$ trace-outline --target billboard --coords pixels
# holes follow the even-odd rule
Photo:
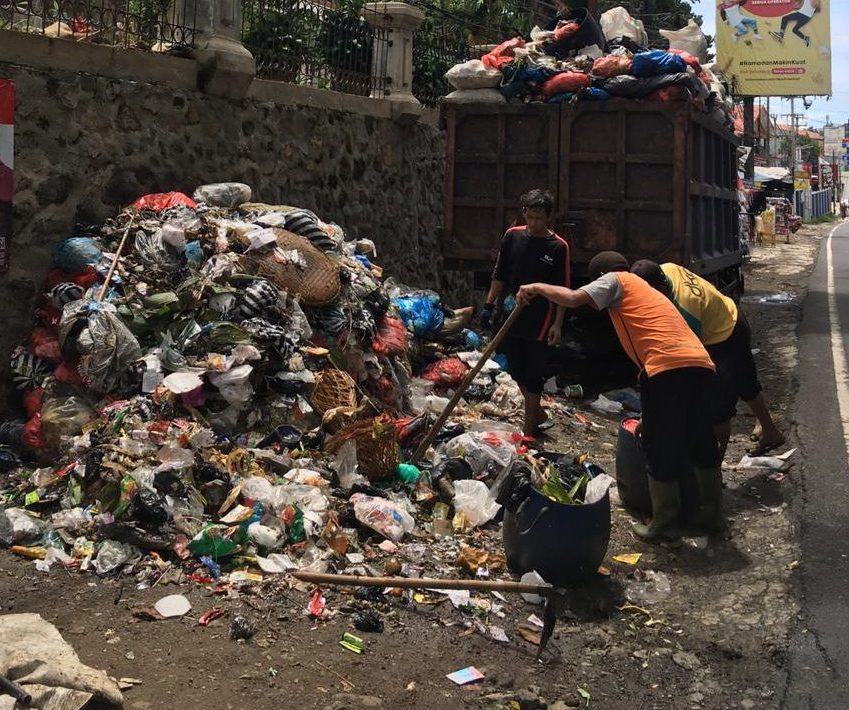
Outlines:
[[[14,83],[10,80],[0,79],[0,273],[6,273],[9,268],[9,247],[11,239],[12,219],[14,133],[14,106],[15,102]]]
[[[733,86],[734,93],[739,96],[777,96],[830,95],[832,91],[831,82],[831,65],[830,0],[713,0],[717,7],[717,66],[727,75]]]

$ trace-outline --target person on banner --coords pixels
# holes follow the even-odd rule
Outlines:
[[[770,31],[770,35],[780,43],[783,43],[786,30],[790,23],[794,23],[792,33],[799,37],[804,43],[806,47],[810,46],[811,40],[810,36],[803,33],[801,29],[807,25],[813,18],[817,14],[821,12],[821,0],[797,0],[797,10],[781,18],[781,30],[777,32]]]
[[[746,4],[747,0],[725,0],[718,6],[721,18],[736,32],[733,36],[735,42],[748,35],[751,29],[753,39],[762,40],[763,38],[759,33],[757,21],[749,17],[742,16],[741,8]]]
[[[519,288],[527,283],[540,282],[561,286],[570,286],[570,251],[567,243],[548,227],[554,207],[554,199],[549,191],[534,189],[522,196],[521,201],[525,225],[511,227],[503,236],[486,301],[480,315],[481,327],[486,330],[492,330],[499,319],[495,316],[512,310]],[[508,370],[521,389],[525,403],[523,434],[532,438],[539,436],[553,424],[541,406],[542,388],[549,370],[553,347],[560,341],[564,310],[551,304],[544,298],[532,299],[519,315],[501,345],[500,350],[507,358]]]

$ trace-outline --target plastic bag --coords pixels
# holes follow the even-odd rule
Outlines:
[[[56,397],[45,396],[40,416],[41,420],[41,431],[45,444],[51,447],[58,447],[63,436],[74,436],[80,433],[85,424],[97,416],[96,412],[85,400],[78,396]]]
[[[24,446],[31,450],[36,451],[41,449],[45,446],[45,442],[42,431],[41,413],[39,412],[31,417],[24,426],[22,436],[22,442]]]
[[[687,73],[679,73],[645,78],[639,78],[627,75],[622,75],[598,82],[600,87],[615,97],[632,98],[642,98],[659,89],[678,84],[688,84],[692,79]]]
[[[638,78],[646,78],[681,73],[686,71],[686,64],[680,56],[661,50],[654,50],[633,55],[631,74]]]
[[[701,74],[703,70],[699,59],[687,51],[678,49],[671,49],[668,50],[670,54],[674,54],[681,57],[687,66],[693,69],[693,70],[697,75]]]
[[[247,364],[243,364],[232,368],[226,372],[220,373],[209,372],[208,376],[211,384],[217,388],[224,399],[230,404],[238,408],[242,408],[252,399],[254,392],[249,380],[253,367]]]
[[[592,69],[592,74],[597,77],[608,78],[624,74],[629,74],[632,66],[632,61],[630,57],[615,55],[606,55],[595,60]]]
[[[552,96],[556,94],[568,92],[575,92],[589,87],[591,83],[591,79],[588,75],[578,72],[563,72],[553,76],[542,85],[542,91],[545,96]]]
[[[444,101],[448,103],[460,103],[464,104],[483,103],[496,104],[505,103],[506,99],[504,95],[496,89],[492,88],[486,88],[484,89],[459,89],[452,92],[444,97]]]
[[[415,527],[415,521],[401,506],[385,498],[369,496],[361,493],[356,493],[349,498],[354,505],[354,513],[358,521],[394,542],[398,542],[403,538],[404,534],[411,533]]]
[[[439,295],[429,292],[417,292],[392,299],[393,304],[397,307],[401,318],[407,328],[411,328],[417,337],[422,338],[429,337],[439,332],[444,324],[444,313],[441,307]]]
[[[134,545],[108,540],[102,543],[98,551],[97,556],[94,561],[95,568],[99,574],[105,574],[112,571],[125,564],[133,562],[141,558],[141,552]]]
[[[408,332],[402,320],[389,316],[385,316],[379,325],[375,337],[372,342],[372,348],[377,355],[386,356],[394,356],[406,354],[408,347]]]
[[[648,46],[648,38],[642,21],[634,19],[624,7],[617,6],[601,14],[600,22],[605,38],[609,41],[622,37],[627,37],[641,46]]]
[[[132,203],[131,207],[138,210],[150,210],[158,212],[177,206],[182,205],[192,209],[197,207],[196,203],[186,195],[180,192],[168,192],[166,193],[155,193],[142,196]]]
[[[481,61],[487,68],[499,70],[513,61],[514,50],[525,46],[525,42],[523,38],[519,37],[515,37],[500,44],[482,57]]]
[[[592,15],[584,8],[571,8],[569,20],[560,21],[555,29],[555,40],[544,45],[544,50],[546,54],[561,58],[565,57],[571,53],[576,52],[583,54],[590,54],[598,52],[606,47],[605,37],[600,26]],[[558,40],[558,31],[561,36]]]
[[[428,365],[421,373],[421,378],[434,382],[439,386],[443,387],[455,387],[460,384],[470,368],[458,358],[452,356]]]
[[[4,511],[0,508],[0,542],[6,545],[37,542],[43,534],[43,524],[22,508],[9,508]]]
[[[235,182],[227,182],[202,185],[193,192],[193,201],[202,202],[210,206],[228,208],[234,208],[243,203],[251,201],[252,193],[251,188],[246,184]]]
[[[485,483],[475,480],[468,479],[454,482],[455,495],[453,503],[456,512],[462,514],[472,527],[477,527],[484,524],[494,518],[501,506],[490,496],[490,492]]]
[[[258,523],[253,523],[247,527],[248,536],[255,544],[266,549],[275,549],[285,542],[285,538],[280,530]]]
[[[36,326],[31,333],[29,340],[29,351],[36,357],[48,362],[55,364],[61,362],[62,358],[62,353],[58,337],[56,332],[41,326]]]
[[[457,457],[462,458],[471,466],[474,477],[486,472],[489,467],[494,467],[497,473],[511,465],[516,457],[515,448],[492,432],[488,433],[467,432],[447,442],[442,453],[447,457],[452,458]]]
[[[457,64],[446,72],[445,78],[453,88],[463,90],[474,89],[495,88],[501,83],[502,75],[498,70],[490,68],[477,58]]]
[[[69,274],[79,274],[87,271],[89,267],[98,263],[102,257],[102,253],[92,238],[84,237],[73,237],[63,240],[53,251],[52,258],[54,266]]]
[[[708,62],[707,43],[707,38],[699,26],[694,20],[690,19],[685,27],[678,30],[668,30],[662,29],[659,31],[662,36],[669,41],[669,45],[670,49],[682,50],[694,56],[699,62],[704,63]]]
[[[92,302],[77,301],[66,305],[60,327],[60,341],[67,348],[66,339],[70,334],[72,329],[68,325],[68,319],[75,319],[81,315],[81,309],[88,309],[87,322],[77,337],[76,348],[80,355],[79,372],[94,392],[102,393],[111,392],[117,389],[122,376],[133,362],[141,357],[141,349],[135,337],[119,318],[112,305]]]

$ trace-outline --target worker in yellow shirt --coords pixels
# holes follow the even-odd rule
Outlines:
[[[784,443],[784,437],[773,421],[764,398],[751,348],[751,332],[748,322],[733,300],[725,296],[709,282],[683,267],[673,263],[658,264],[649,260],[639,260],[632,265],[631,272],[638,275],[670,299],[705,346],[717,368],[716,386],[713,397],[715,405],[714,418],[716,434],[723,459],[730,438],[732,417],[736,414],[737,399],[743,399],[751,409],[759,424],[759,452],[767,451]]]

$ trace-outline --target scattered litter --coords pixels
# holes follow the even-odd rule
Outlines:
[[[668,597],[671,592],[671,583],[666,573],[650,570],[643,572],[637,570],[635,579],[627,583],[625,589],[625,597],[634,604],[645,604],[650,605],[658,603]]]
[[[229,636],[231,640],[248,640],[253,637],[255,631],[255,627],[252,621],[244,615],[238,614],[232,618],[229,628]]]
[[[768,469],[782,472],[786,472],[793,464],[788,460],[797,450],[794,448],[780,455],[770,456],[750,456],[747,454],[743,456],[737,467],[741,469],[760,468]]]
[[[464,685],[484,679],[485,675],[479,670],[473,666],[470,666],[451,673],[446,676],[451,681],[458,685]]]
[[[362,654],[364,649],[364,644],[361,638],[346,632],[343,635],[339,643],[344,648],[355,653]]]
[[[623,563],[621,564],[635,565],[639,562],[642,556],[642,553],[626,553],[622,554],[616,555],[611,558],[616,562]]]
[[[164,618],[182,617],[190,611],[192,606],[188,599],[184,595],[169,595],[158,600],[154,606],[155,610]]]

